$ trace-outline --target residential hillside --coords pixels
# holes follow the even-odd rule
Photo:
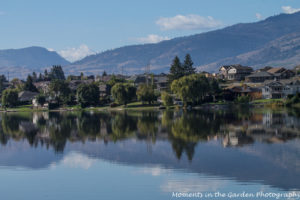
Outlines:
[[[204,66],[213,63],[218,63],[227,60],[231,62],[231,58],[244,54],[266,48],[273,41],[282,42],[287,42],[284,40],[278,39],[284,36],[300,32],[300,12],[292,14],[282,14],[265,19],[265,20],[253,23],[244,23],[231,26],[218,30],[185,37],[177,38],[155,44],[151,44],[127,46],[108,51],[95,55],[89,56],[66,67],[66,70],[72,73],[76,73],[80,71],[87,73],[100,73],[104,70],[110,72],[118,73],[122,70],[126,73],[139,73],[144,71],[144,67],[150,64],[152,72],[164,72],[168,71],[171,62],[175,55],[179,55],[181,59],[186,53],[190,53],[196,66]],[[260,61],[264,61],[261,65],[272,62],[273,58],[270,56],[263,60],[259,57],[259,61],[255,62],[254,57],[252,63],[257,63]],[[215,64],[205,68],[208,71],[216,71],[218,66]],[[281,63],[274,62],[274,66]],[[297,64],[292,62],[290,65]],[[292,51],[288,54],[294,54]],[[280,57],[284,57],[283,53]]]
[[[63,58],[57,53],[53,51],[49,51],[45,48],[39,47],[27,47],[29,48],[16,49],[0,50],[0,74],[5,74],[6,76],[9,71],[11,77],[16,77],[25,78],[28,73],[32,73],[32,71],[43,72],[45,68],[54,65],[67,65],[70,63]]]

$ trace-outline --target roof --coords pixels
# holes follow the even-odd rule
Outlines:
[[[277,73],[282,73],[280,72],[287,70],[285,68],[281,67],[276,67],[278,68],[273,68],[268,70],[267,72],[274,74]]]
[[[18,92],[18,97],[19,101],[31,101],[34,97],[38,95],[40,93],[28,91],[23,91],[19,93]]]
[[[230,66],[230,68],[234,68],[238,70],[251,70],[252,72],[253,69],[251,67],[239,65],[234,65]]]
[[[250,77],[248,78],[255,77],[270,77],[274,76],[270,73],[264,71],[260,71],[255,73],[254,73],[246,77],[246,78]]]

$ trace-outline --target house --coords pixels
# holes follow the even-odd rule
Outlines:
[[[284,79],[288,79],[295,76],[295,72],[294,72],[291,70],[286,69],[282,67],[277,67],[279,68],[273,68],[268,70],[267,72],[273,75],[275,79],[276,78],[277,80]]]
[[[235,85],[225,88],[223,92],[224,98],[226,100],[232,101],[233,100],[240,96],[250,96],[251,99],[257,99],[261,98],[262,94],[262,92],[260,88],[252,87],[249,86],[245,84],[246,85],[239,86],[235,86]]]
[[[105,97],[109,95],[110,95],[111,86],[107,84],[101,84],[99,85],[100,97]]]
[[[224,79],[230,80],[234,80],[239,81],[244,80],[246,76],[250,75],[253,71],[254,70],[250,67],[244,66],[237,64],[238,65],[234,65],[224,66],[220,67],[219,71],[222,77],[224,77]]]
[[[221,79],[227,79],[228,75],[228,70],[230,66],[231,65],[224,65],[226,66],[221,66],[219,70],[219,74]]]
[[[40,91],[43,91],[43,93],[49,93],[50,89],[49,90],[50,82],[51,81],[42,81],[38,82],[35,82],[34,84],[36,88]]]
[[[287,81],[285,84],[283,91],[284,95],[284,97],[287,97],[289,95],[295,95],[296,93],[300,93],[300,80],[290,80],[292,81]]]
[[[28,91],[21,91],[23,92],[19,92],[18,95],[18,101],[24,103],[28,103],[32,102],[32,100],[40,93]]]
[[[262,98],[267,99],[275,99],[282,98],[284,97],[284,93],[283,93],[285,85],[279,81],[275,80],[265,84],[262,89]]]
[[[275,78],[274,77],[273,74],[270,73],[266,71],[258,71],[254,73],[245,77],[245,80],[248,82],[256,83],[261,82],[263,82],[267,80],[271,80]]]
[[[145,74],[141,75],[135,75],[131,76],[128,80],[133,82],[135,86],[139,86],[140,84],[144,84],[148,82],[148,83],[152,83],[152,78],[151,80],[150,76],[144,75]]]
[[[161,74],[154,77],[154,84],[156,84],[156,87],[158,91],[163,91],[167,90],[168,86],[168,78],[166,74]]]

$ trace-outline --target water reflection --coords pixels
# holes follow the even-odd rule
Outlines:
[[[168,169],[182,169],[201,174],[233,178],[240,181],[262,181],[267,184],[286,189],[300,189],[300,143],[299,139],[300,129],[300,116],[298,111],[279,110],[275,111],[269,110],[251,110],[247,108],[211,111],[207,110],[190,111],[136,112],[51,112],[23,113],[1,113],[0,139],[1,143],[0,154],[0,166],[11,166],[16,165],[35,168],[52,166],[60,161],[73,166],[80,165],[84,168],[88,168],[94,159],[98,158],[131,165],[158,165]],[[88,155],[92,159],[84,159],[73,154],[66,158],[61,155],[75,151],[84,155]],[[52,148],[56,154],[52,155]]]

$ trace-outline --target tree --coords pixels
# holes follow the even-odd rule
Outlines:
[[[184,76],[185,75],[189,75],[194,74],[196,73],[195,69],[196,70],[193,66],[193,62],[191,58],[190,54],[186,54],[185,59],[183,65]]]
[[[36,72],[33,72],[32,74],[32,78],[33,82],[36,82],[38,77],[37,76]]]
[[[52,66],[50,74],[49,74],[51,79],[54,80],[65,80],[65,77],[62,67],[58,65],[53,65],[55,66]]]
[[[104,70],[102,76],[107,76],[106,70],[105,72]]]
[[[99,88],[96,84],[92,83],[93,84],[82,84],[78,87],[77,92],[77,99],[81,106],[82,107],[91,106],[89,105],[93,105],[95,106],[99,104],[100,94]]]
[[[43,106],[46,101],[46,97],[44,95],[40,94],[36,97],[36,99],[39,105]]]
[[[183,102],[186,106],[189,103],[195,104],[202,100],[209,91],[210,90],[210,86],[208,81],[206,77],[202,75],[196,74],[192,74],[194,75],[185,76],[179,79],[172,82],[171,87],[172,92],[174,92]]]
[[[169,80],[170,83],[172,83],[172,81],[180,78],[183,76],[184,76],[184,70],[181,63],[179,58],[177,57],[179,56],[176,56],[173,61],[170,69]]]
[[[5,88],[4,82],[5,83],[6,82],[6,78],[5,75],[0,75],[0,92],[2,92]]]
[[[49,87],[52,97],[54,97],[57,101],[59,105],[63,103],[64,104],[68,104],[69,100],[70,100],[71,90],[68,85],[68,83],[63,80],[52,80]]]
[[[33,80],[31,76],[29,74],[26,81],[27,82],[25,82],[23,90],[28,91],[34,92],[38,92],[38,90],[33,83]]]
[[[127,105],[127,103],[131,101],[135,98],[136,94],[136,89],[133,85],[126,83],[115,83],[111,90],[112,95],[114,99],[117,103]]]
[[[2,106],[5,107],[13,107],[17,105],[18,103],[18,93],[16,89],[7,89],[2,92]]]
[[[163,104],[163,105],[168,107],[173,105],[173,100],[172,96],[168,93],[166,92],[162,92],[161,97]]]
[[[148,104],[150,104],[157,100],[157,95],[156,97],[154,89],[152,85],[142,84],[138,87],[138,88],[136,93],[139,100],[143,102],[148,102]]]

